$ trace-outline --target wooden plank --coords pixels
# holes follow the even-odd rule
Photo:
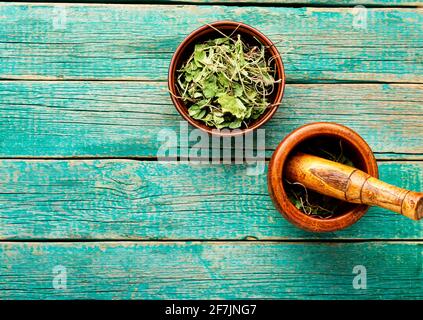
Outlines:
[[[245,165],[195,165],[170,162],[115,160],[77,161],[46,161],[2,160],[0,166],[0,239],[26,240],[31,239],[180,239],[227,239],[231,240],[258,239],[423,239],[422,224],[379,208],[371,208],[363,219],[350,228],[340,232],[325,234],[311,234],[296,228],[285,220],[274,208],[267,191],[266,170],[259,176],[248,176]],[[423,162],[381,162],[380,166],[381,178],[387,182],[409,189],[421,190],[423,183],[422,176]]]
[[[366,24],[359,22],[354,8],[325,8],[249,7],[145,5],[31,4],[0,4],[0,16],[3,21],[0,28],[0,79],[115,79],[166,80],[170,59],[177,46],[189,32],[208,22],[225,19],[245,22],[258,28],[275,42],[283,56],[288,81],[293,82],[349,81],[422,82],[423,78],[422,50],[423,42],[419,26],[423,23],[422,9],[370,8],[366,11]]]
[[[128,242],[90,243],[9,243],[0,243],[0,254],[3,263],[0,267],[0,299],[7,299],[210,299],[263,298],[297,299],[423,299],[422,243],[342,243],[328,245],[319,243],[206,242],[170,243],[147,242],[139,243]],[[367,288],[359,290],[353,288],[353,281],[357,274],[356,265],[361,275],[364,266],[366,270]],[[53,282],[56,276],[55,286],[64,284],[57,279],[62,279],[66,271],[66,289],[54,289]]]
[[[369,5],[389,7],[390,6],[421,6],[421,1],[399,0],[228,0],[230,1],[224,0],[154,0],[153,3],[181,3],[226,4],[251,4],[276,5],[299,5],[344,6]],[[149,2],[148,0],[131,0],[128,2],[138,3]],[[110,2],[123,2],[118,0],[107,1]],[[91,2],[97,2],[96,0]]]
[[[218,4],[225,4],[229,3],[238,4],[252,4],[275,5],[302,5],[341,6],[372,5],[375,6],[383,6],[387,7],[392,6],[421,6],[421,1],[399,0],[228,0],[230,1],[222,0],[155,0],[152,2],[170,3],[174,2],[181,3],[195,3]],[[148,1],[142,0],[134,0],[134,2],[140,3]],[[117,2],[120,0],[112,0]]]
[[[257,5],[278,6],[301,5],[308,5],[312,6],[316,5],[321,6],[353,6],[362,5],[388,7],[398,7],[421,6],[421,1],[401,0],[106,0],[81,0],[80,3],[127,3],[142,4],[146,3],[149,4],[153,3],[156,4],[200,4],[233,5]],[[52,0],[49,0],[47,1],[42,1],[48,3],[56,1]],[[35,1],[26,1],[29,2],[37,2]]]
[[[2,81],[0,87],[0,157],[155,157],[164,140],[159,140],[161,129],[173,130],[179,140],[175,147],[180,146],[190,138],[180,132],[181,117],[171,103],[165,82],[93,82],[77,81],[73,82],[15,81]],[[363,136],[380,159],[404,158],[411,159],[423,159],[423,127],[421,102],[423,98],[423,85],[383,84],[309,84],[305,85],[291,84],[286,86],[286,91],[282,105],[272,120],[265,127],[267,156],[269,156],[283,138],[297,127],[310,122],[321,121],[331,121],[347,125]]]

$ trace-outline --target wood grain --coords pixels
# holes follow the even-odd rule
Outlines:
[[[296,228],[284,219],[275,209],[268,194],[266,172],[258,176],[247,176],[245,165],[195,165],[176,163],[161,163],[154,161],[105,160],[87,161],[46,161],[2,160],[0,166],[0,240],[89,239],[115,240],[130,239],[201,239],[205,240],[280,239],[423,239],[423,229],[421,224],[379,208],[372,208],[357,224],[343,231],[321,235],[309,233]],[[423,162],[381,162],[380,167],[381,180],[409,189],[422,190],[422,176]]]
[[[240,243],[201,242],[165,243],[150,242],[138,243],[129,242],[85,243],[12,243],[2,242],[0,246],[2,261],[0,268],[0,299],[156,299],[160,298],[175,299],[224,299],[247,298],[312,299],[423,299],[422,243],[349,243],[328,245],[319,243],[264,243],[260,242]],[[66,268],[67,278],[67,289],[61,290],[53,289],[54,269],[57,265]],[[357,290],[352,285],[357,273],[354,266],[365,266],[367,276],[367,289]]]
[[[255,5],[278,6],[303,5],[310,6],[348,6],[365,5],[369,6],[392,7],[399,7],[420,6],[422,2],[407,0],[123,0],[81,0],[80,3],[121,3],[142,4],[146,3],[149,4],[153,3],[156,4],[193,4],[216,5]],[[48,0],[47,3],[56,2],[53,0]],[[35,1],[27,1],[30,2],[37,2]]]
[[[0,4],[0,16],[2,20],[0,31],[0,79],[90,79],[165,80],[171,56],[180,42],[193,30],[206,23],[224,19],[240,21],[256,27],[276,43],[283,57],[288,82],[371,81],[416,83],[423,81],[422,47],[423,43],[419,26],[423,24],[423,16],[421,8],[368,8],[366,28],[356,27],[362,24],[354,24],[354,8],[322,8],[190,6],[154,5],[135,6],[131,5],[44,4],[4,4]]]
[[[282,106],[267,127],[266,146],[268,157],[284,136],[299,125],[314,121],[334,121],[350,126],[368,141],[379,159],[398,159],[403,161],[380,161],[380,178],[405,188],[422,189],[423,163],[404,159],[423,159],[422,94],[423,71],[421,26],[423,21],[422,8],[367,8],[367,29],[353,28],[354,8],[317,8],[321,6],[418,6],[419,2],[407,0],[251,0],[231,1],[232,6],[203,6],[221,2],[217,0],[181,0],[190,6],[170,5],[172,0],[158,0],[158,5],[48,4],[0,4],[0,80],[0,118],[0,158],[130,157],[154,160],[161,143],[157,140],[160,129],[178,130],[181,119],[170,102],[165,83],[169,62],[176,47],[189,32],[203,24],[222,19],[238,20],[255,26],[276,42],[284,60],[289,83]],[[422,244],[422,225],[374,207],[356,225],[339,233],[320,235],[307,233],[291,225],[274,209],[267,191],[266,175],[248,176],[244,165],[196,165],[171,162],[120,160],[28,160],[10,159],[0,161],[0,299],[149,299],[166,298],[183,299],[216,298],[347,299],[423,299]],[[367,268],[368,284],[367,290],[355,290],[353,268],[361,264]],[[67,290],[53,289],[54,266],[64,266],[67,271]],[[332,242],[294,242],[252,241],[257,240],[336,240]],[[393,82],[405,84],[352,84],[357,82]],[[410,242],[368,240],[414,240]],[[48,242],[55,240],[78,241],[74,242]]]
[[[172,130],[178,134],[178,142],[186,141],[189,137],[179,135],[181,117],[172,104],[164,82],[149,82],[23,81],[2,81],[0,85],[0,157],[155,157],[159,147],[163,145],[163,141],[159,141],[159,132],[163,129]],[[291,84],[286,87],[285,95],[281,106],[271,121],[265,125],[267,157],[271,154],[278,144],[289,132],[306,123],[318,121],[331,121],[346,125],[359,133],[370,145],[378,159],[423,159],[423,126],[422,117],[423,85],[388,84]]]

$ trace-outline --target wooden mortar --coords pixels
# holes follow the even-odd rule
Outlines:
[[[414,220],[422,219],[423,214],[423,193],[405,190],[388,184],[378,180],[378,171],[376,161],[370,148],[364,140],[356,133],[347,127],[333,123],[312,123],[299,128],[287,136],[279,145],[273,155],[269,164],[268,181],[269,192],[276,207],[285,218],[300,228],[314,232],[327,232],[341,230],[353,224],[361,218],[372,204],[397,212]],[[307,188],[322,194],[342,200],[342,207],[335,217],[324,219],[305,214],[295,207],[288,197],[285,188],[284,179],[294,182],[299,182]],[[329,139],[342,141],[349,156],[355,167],[348,166],[299,151],[301,145],[312,143],[320,139]]]

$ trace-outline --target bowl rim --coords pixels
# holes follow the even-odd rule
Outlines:
[[[286,194],[282,179],[284,167],[287,159],[292,150],[301,143],[308,139],[317,137],[321,135],[341,138],[347,141],[358,151],[365,167],[361,170],[378,179],[378,169],[376,160],[370,147],[360,135],[348,127],[332,122],[317,122],[304,125],[294,130],[283,139],[278,146],[272,156],[269,164],[268,175],[268,190],[274,204],[278,211],[289,221],[298,227],[305,230],[313,232],[331,232],[340,230],[349,227],[360,219],[367,211],[370,206],[359,204],[352,204],[354,208],[343,214],[333,218],[325,219],[316,218],[305,214],[294,206]]]
[[[270,120],[276,112],[280,105],[283,97],[286,79],[283,62],[280,54],[273,42],[265,35],[253,27],[244,23],[227,20],[222,20],[203,25],[193,31],[179,44],[172,57],[168,72],[168,88],[172,102],[181,116],[194,127],[212,135],[224,137],[244,135],[257,129]],[[189,116],[186,106],[176,95],[176,87],[175,81],[176,65],[187,46],[193,42],[198,37],[203,35],[211,28],[227,27],[241,28],[252,34],[264,45],[270,50],[275,62],[278,75],[281,80],[278,90],[271,107],[268,107],[270,110],[261,115],[258,119],[254,121],[252,126],[242,129],[233,129],[225,128],[221,130],[205,125]]]

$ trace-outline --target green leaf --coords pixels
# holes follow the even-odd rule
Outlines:
[[[233,96],[227,94],[218,98],[218,102],[221,106],[223,112],[225,113],[229,113],[238,118],[243,119],[245,115],[246,109],[246,108],[241,101],[237,98]]]
[[[253,109],[252,107],[248,108],[247,109],[245,115],[245,119],[249,119],[251,117]]]
[[[204,84],[203,93],[206,98],[212,98],[216,95],[218,88],[216,81],[216,77],[214,76],[210,76]]]
[[[193,77],[192,73],[186,73],[185,77],[185,81],[190,82],[192,81],[194,77]]]
[[[257,92],[255,90],[249,89],[251,90],[246,90],[246,97],[250,100],[254,100],[256,97],[257,96]]]
[[[215,123],[216,124],[220,124],[224,122],[225,120],[223,116],[224,115],[220,116],[215,113],[213,115],[213,120]]]
[[[204,63],[204,61],[206,58],[206,52],[202,50],[196,50],[194,53],[194,60],[197,64],[198,67],[198,63]]]
[[[203,69],[199,72],[198,73],[193,80],[196,84],[197,83],[201,85],[204,82],[206,77],[208,74],[208,73],[207,69]]]
[[[241,97],[243,94],[243,89],[242,85],[238,83],[234,83],[233,85],[234,93],[235,97]]]
[[[217,78],[220,85],[224,87],[228,87],[229,85],[229,81],[225,76],[223,73],[224,72],[219,72]]]
[[[204,109],[202,109],[202,110],[193,116],[192,117],[197,120],[201,120],[206,114],[207,111]]]
[[[229,126],[230,123],[228,122],[224,122],[220,124],[216,124],[216,128],[219,129],[221,129]]]
[[[266,109],[266,107],[260,107],[253,109],[251,116],[252,119],[257,119],[263,114]]]
[[[238,64],[238,70],[246,64],[245,57],[244,59],[243,43],[241,39],[241,37],[238,33],[238,38],[235,44],[235,52]]]
[[[192,117],[196,116],[201,110],[200,106],[196,104],[195,104],[191,106],[188,110],[189,115]]]
[[[213,115],[210,113],[208,113],[202,120],[205,122],[211,122],[213,119]]]
[[[242,121],[242,119],[237,119],[235,120],[229,124],[229,128],[233,129],[240,128],[242,124],[243,119]]]
[[[211,40],[208,42],[212,45],[216,45],[229,44],[230,39],[227,37],[222,37],[224,38],[219,38],[212,40]]]

